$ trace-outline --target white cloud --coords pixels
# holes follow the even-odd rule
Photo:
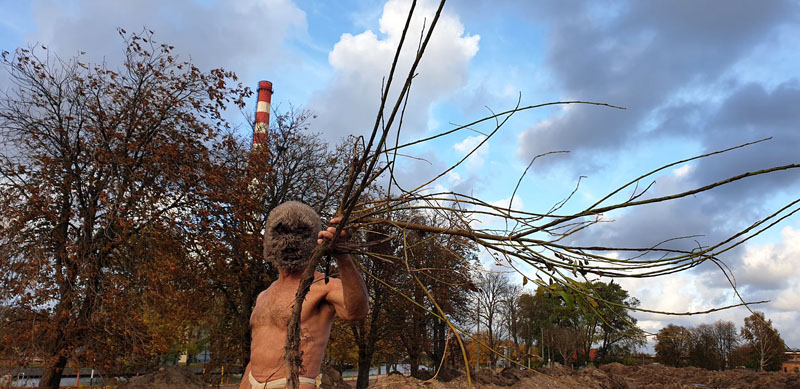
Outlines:
[[[48,0],[34,1],[32,8],[34,19],[39,29],[26,38],[32,42],[41,42],[59,50],[61,56],[70,56],[81,50],[86,51],[92,60],[119,58],[124,53],[115,29],[120,26],[130,32],[138,32],[144,27],[155,31],[157,41],[174,45],[183,58],[191,56],[192,62],[202,68],[225,67],[242,75],[250,71],[264,72],[264,68],[271,68],[280,62],[289,60],[288,53],[283,47],[285,38],[291,33],[300,36],[307,35],[305,13],[290,0],[247,0],[231,2],[212,2],[201,6],[190,0],[170,1],[147,0],[132,2],[110,2],[102,0],[78,0],[70,3]]]
[[[785,288],[790,279],[794,284],[800,273],[800,228],[794,228],[787,226],[781,231],[782,241],[778,243],[769,243],[761,245],[747,245],[740,265],[734,267],[737,283],[741,286],[746,285],[768,290]],[[800,308],[800,299],[794,305]]]
[[[693,169],[692,165],[686,164],[674,169],[673,170],[673,175],[678,178],[683,178],[689,174],[690,174]]]
[[[489,153],[489,143],[487,142],[482,145],[465,161],[467,170],[476,171],[482,169]],[[473,151],[486,137],[482,135],[477,135],[468,137],[453,145],[453,149],[462,154],[462,157]]]
[[[456,172],[454,171],[450,171],[446,176],[448,183],[452,186],[454,186],[460,184],[463,180],[462,176]]]
[[[747,301],[767,299],[771,303],[752,306],[752,310],[765,312],[766,317],[772,321],[790,347],[800,347],[800,336],[793,330],[800,316],[800,227],[784,227],[780,243],[750,244],[745,248],[740,266],[732,267],[743,297]],[[616,279],[618,283],[641,301],[641,306],[649,309],[672,312],[699,311],[741,302],[735,298],[732,290],[723,283],[714,282],[715,278],[723,276],[718,272],[696,273],[685,272],[663,277],[648,279]],[[740,328],[743,324],[743,319],[751,314],[746,308],[736,308],[705,315],[689,316],[669,316],[640,312],[635,314],[642,329],[655,332],[671,323],[687,326],[694,326],[719,320],[733,321]],[[758,289],[740,288],[744,285],[755,285]]]
[[[778,294],[771,306],[776,309],[783,311],[796,312],[800,312],[800,283],[797,282],[796,276],[792,283],[792,287],[784,290]]]
[[[379,33],[369,30],[357,35],[343,34],[329,54],[329,62],[334,70],[334,79],[328,87],[313,94],[309,107],[319,114],[319,126],[329,139],[337,139],[348,134],[364,135],[371,131],[379,105],[382,83],[389,70],[411,4],[405,0],[390,0],[385,4],[380,21]],[[445,97],[466,83],[468,71],[467,66],[478,50],[479,36],[465,34],[463,25],[457,16],[445,9],[439,20],[424,57],[417,69],[418,76],[414,80],[404,121],[404,131],[418,134],[425,131],[431,106],[438,100]],[[392,86],[396,97],[415,55],[422,26],[429,27],[436,8],[431,1],[420,1],[418,5],[407,36]]]
[[[473,219],[472,227],[476,229],[491,229],[510,230],[514,228],[515,224],[514,220],[508,219],[498,216],[493,216],[477,213]],[[513,201],[510,202],[511,198],[510,197],[488,203],[497,209],[486,208],[481,210],[490,212],[494,214],[498,214],[503,212],[503,209],[508,209],[510,204],[512,209],[524,209],[524,205],[522,199],[518,196],[514,194]]]

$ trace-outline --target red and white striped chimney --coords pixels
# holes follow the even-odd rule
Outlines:
[[[253,130],[253,141],[252,148],[257,149],[268,142],[268,135],[270,111],[271,99],[273,93],[271,81],[260,81],[258,85],[257,94],[257,102],[254,129]]]

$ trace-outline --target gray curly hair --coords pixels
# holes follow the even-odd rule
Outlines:
[[[279,269],[292,273],[302,270],[308,262],[317,244],[317,235],[321,231],[322,225],[319,215],[308,205],[294,201],[290,201],[275,207],[268,216],[265,228],[263,244],[264,258]]]

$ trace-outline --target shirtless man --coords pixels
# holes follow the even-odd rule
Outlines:
[[[245,370],[240,389],[284,388],[289,374],[284,358],[284,347],[289,319],[302,272],[309,260],[316,245],[334,237],[335,226],[322,231],[320,217],[307,205],[297,202],[287,202],[273,209],[267,219],[264,238],[264,257],[279,269],[279,278],[258,296],[250,321],[252,336],[250,362]],[[334,254],[339,270],[340,279],[332,278],[325,284],[323,274],[315,271],[315,279],[302,306],[301,319],[301,346],[304,370],[300,378],[300,389],[314,388],[330,333],[332,323],[335,316],[347,321],[362,320],[366,317],[369,308],[366,286],[348,254]],[[330,224],[337,224],[339,219],[335,217]]]

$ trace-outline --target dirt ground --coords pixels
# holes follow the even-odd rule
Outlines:
[[[202,379],[190,371],[180,367],[171,366],[161,368],[154,372],[133,378],[129,382],[119,385],[117,389],[169,389],[174,388],[197,389],[202,389],[204,386]]]
[[[660,365],[638,366],[627,366],[615,363],[595,368],[591,367],[575,371],[563,368],[554,368],[531,371],[510,368],[495,372],[483,370],[473,375],[472,383],[474,388],[481,389],[506,388],[546,388],[561,389],[580,388],[603,389],[634,389],[665,388],[670,389],[703,387],[708,388],[777,388],[800,389],[800,374],[777,372],[757,372],[746,370],[712,371],[696,368],[674,368]],[[151,388],[156,389],[179,388],[202,388],[203,384],[198,377],[181,368],[169,367],[134,379],[118,388],[130,389]],[[457,389],[468,388],[466,377],[462,375],[448,382],[419,380],[401,375],[390,375],[371,380],[370,388],[406,388]],[[354,387],[355,381],[345,383],[332,368],[328,370],[329,376],[323,375],[323,388],[341,389]]]
[[[154,372],[130,379],[128,382],[119,384],[116,389],[201,389],[209,386],[204,383],[201,378],[185,368],[172,366],[161,368]],[[338,372],[330,366],[324,366],[321,368],[322,378],[322,388],[329,389],[350,389],[353,387],[341,378]],[[228,389],[234,389],[239,387],[238,378],[233,385],[216,385],[210,386]]]
[[[485,370],[474,375],[472,386],[479,389],[500,388],[590,388],[594,389],[689,388],[705,387],[710,388],[800,388],[800,374],[777,372],[766,373],[746,370],[712,371],[696,368],[674,368],[660,365],[640,366],[626,366],[615,363],[596,368],[592,367],[576,371],[562,368],[541,369],[540,371],[528,371],[511,368],[495,373]],[[396,375],[387,377],[380,377],[372,387],[379,388],[423,387],[434,389],[457,388],[468,388],[466,378],[462,376],[449,382],[432,381],[428,382]]]

